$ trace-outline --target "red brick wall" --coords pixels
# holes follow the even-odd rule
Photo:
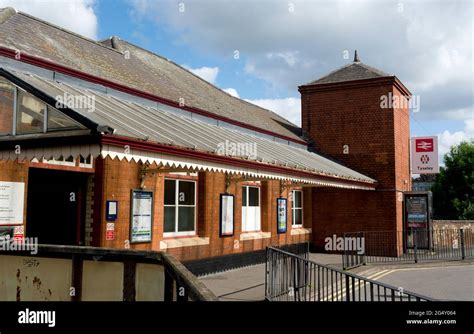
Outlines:
[[[404,203],[400,201],[399,193],[410,189],[409,152],[409,109],[381,109],[380,104],[380,97],[390,92],[395,95],[403,95],[393,83],[386,81],[379,84],[332,85],[330,90],[320,86],[302,90],[302,126],[312,140],[317,151],[331,157],[356,170],[378,181],[377,191],[358,191],[317,188],[313,188],[313,240],[317,248],[324,249],[324,238],[336,234],[340,236],[343,232],[377,230],[393,230],[402,228],[402,208]],[[343,145],[349,145],[349,154],[343,154]]]
[[[276,198],[279,197],[280,185],[279,181],[262,181],[260,185],[261,191],[261,220],[262,232],[272,232],[271,238],[263,239],[240,241],[241,229],[242,182],[232,182],[228,190],[235,198],[234,236],[219,237],[219,208],[220,194],[225,192],[225,175],[221,173],[200,172],[197,179],[197,236],[209,238],[209,245],[174,248],[169,248],[165,250],[183,261],[258,250],[270,245],[278,245],[303,242],[309,240],[309,234],[291,236],[291,217],[290,202],[288,202],[288,230],[286,234],[277,234],[276,219]],[[129,239],[130,229],[130,190],[140,187],[139,174],[140,166],[134,162],[119,161],[108,158],[102,161],[104,171],[100,172],[100,163],[97,163],[96,171],[103,174],[103,182],[101,187],[97,182],[100,176],[96,176],[96,189],[103,188],[96,197],[95,203],[102,202],[101,208],[94,208],[95,217],[100,220],[100,246],[104,247],[121,248],[125,247],[125,241]],[[131,249],[147,249],[160,250],[160,241],[168,239],[163,237],[163,203],[164,175],[158,174],[154,176],[148,176],[145,183],[146,189],[154,191],[154,214],[152,243],[129,244]],[[115,241],[106,241],[105,200],[119,200],[118,218],[115,224]],[[310,227],[310,210],[305,210],[305,224]],[[305,205],[311,203],[311,193],[304,197]]]

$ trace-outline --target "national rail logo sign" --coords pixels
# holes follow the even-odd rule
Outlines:
[[[411,152],[412,174],[434,174],[439,173],[438,148],[437,136],[431,137],[413,137],[411,140]]]

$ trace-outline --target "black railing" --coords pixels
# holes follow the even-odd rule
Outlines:
[[[472,229],[442,229],[432,230],[416,229],[418,230],[394,231],[377,231],[345,233],[344,240],[349,240],[355,238],[362,238],[363,242],[363,249],[345,248],[343,252],[343,269],[349,269],[367,263],[404,262],[437,261],[462,260],[474,257],[474,234]]]
[[[266,251],[266,269],[265,292],[266,300],[273,301],[431,301],[431,298],[378,282],[317,263],[306,258],[269,246]]]

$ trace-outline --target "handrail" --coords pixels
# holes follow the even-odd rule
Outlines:
[[[73,259],[71,278],[72,280],[71,284],[76,287],[77,292],[82,289],[82,279],[76,275],[82,275],[83,261],[88,260],[114,262],[124,262],[124,271],[130,271],[135,272],[135,263],[146,263],[164,266],[165,275],[164,279],[165,291],[164,290],[165,301],[186,301],[190,300],[195,301],[212,301],[217,300],[216,296],[200,281],[180,262],[170,254],[148,250],[142,250],[122,249],[81,246],[39,244],[34,245],[37,251],[33,254],[30,249],[0,250],[0,255],[15,256]],[[127,283],[124,278],[124,300],[131,301],[135,300],[135,274],[127,275]],[[80,300],[80,292],[77,298],[72,300]]]
[[[331,267],[330,266],[318,263],[295,254],[290,253],[274,247],[267,247],[267,250],[285,255],[289,258],[296,259],[304,263],[304,277],[305,284],[297,289],[303,289],[307,287],[310,289],[312,288],[306,281],[306,277],[309,273],[308,264],[311,264],[318,269],[318,275],[320,271],[319,268],[325,269],[327,273],[331,271],[331,278],[334,273],[336,277],[336,290],[342,290],[337,294],[344,293],[342,284],[342,282],[338,289],[337,278],[338,276],[346,282],[352,281],[352,286],[350,287],[354,290],[355,280],[359,283],[368,284],[368,283],[379,288],[387,289],[392,292],[392,296],[396,292],[400,292],[399,288],[361,276]],[[409,298],[412,297],[417,300],[424,301],[434,301],[435,299],[403,289],[403,295],[407,295]],[[265,273],[269,278],[266,283],[269,285],[273,283],[272,278],[276,274],[269,271],[275,270],[275,266],[269,266],[271,269]],[[297,277],[300,275],[294,270],[290,275]],[[333,287],[334,282],[331,280],[331,293],[334,294]],[[265,292],[267,293],[272,286],[266,286]],[[347,288],[350,284],[346,284],[345,294],[349,292]],[[289,291],[287,290],[280,293],[280,295],[286,294]],[[265,296],[270,300],[276,296]],[[276,270],[280,270],[281,268],[276,267]],[[267,262],[269,261],[267,251]],[[319,282],[319,275],[318,277],[318,284]]]

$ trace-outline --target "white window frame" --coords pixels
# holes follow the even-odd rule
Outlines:
[[[245,207],[242,202],[242,214],[241,225],[242,233],[246,233],[255,232],[261,231],[261,190],[259,186],[249,185],[243,185],[242,188],[242,192],[245,191],[246,193],[246,197],[247,201]],[[258,208],[258,225],[258,229],[250,229],[246,226],[250,225],[248,223],[248,209],[251,208]],[[258,204],[260,204],[256,207],[250,206],[248,205],[249,201],[249,188],[257,188],[258,190]],[[252,221],[253,225],[257,225],[257,222],[253,222]]]
[[[165,178],[165,181],[175,181],[175,205],[168,205],[164,204],[164,208],[167,207],[175,207],[175,232],[164,232],[165,210],[163,209],[163,238],[169,237],[180,236],[193,236],[197,235],[196,226],[197,214],[196,210],[197,202],[197,183],[195,180],[183,179]],[[193,231],[184,231],[180,232],[178,231],[179,211],[180,207],[194,207],[194,227]],[[179,205],[179,182],[190,182],[194,183],[194,205]],[[164,188],[163,193],[164,195],[165,187]]]
[[[304,212],[303,195],[303,191],[299,189],[294,189],[296,190],[292,190],[291,207],[292,205],[292,227],[299,228],[299,227],[303,227],[304,219],[303,220],[304,216],[303,214]],[[295,192],[300,192],[301,194],[301,206],[299,207],[295,207],[294,202],[295,204]],[[301,210],[301,224],[295,224],[295,214],[294,214],[296,210]]]

